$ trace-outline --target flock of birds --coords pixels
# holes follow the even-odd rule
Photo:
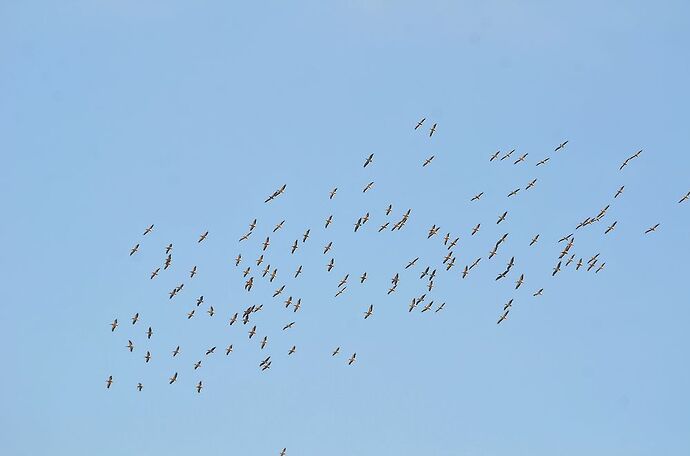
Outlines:
[[[296,257],[306,245],[311,235],[311,229],[307,229],[291,243],[285,245],[275,244],[270,238],[283,228],[286,219],[268,228],[258,245],[236,256],[233,263],[243,278],[245,292],[250,294],[259,281],[264,281],[268,286],[289,273],[279,273],[278,265],[270,263],[270,252],[280,248]],[[461,237],[448,232],[442,236],[440,226],[433,224],[425,234],[427,239],[437,238],[442,240],[446,253],[438,264],[419,267],[418,272],[424,288],[420,294],[410,297],[407,312],[438,313],[444,309],[445,302],[435,304],[432,296],[439,269],[449,272],[457,265],[459,279],[466,279],[482,260],[482,255],[460,267],[454,250]],[[555,276],[573,264],[575,270],[601,272],[606,264],[598,253],[579,257],[574,251],[576,231],[602,222],[611,206],[610,202],[597,212],[582,218],[569,234],[563,236],[556,242],[559,247],[550,276]],[[247,339],[253,341],[258,340],[258,352],[263,352],[269,344],[269,334],[255,322],[255,316],[264,309],[263,304],[255,304],[229,314],[228,326],[243,324]],[[394,208],[390,204],[381,210],[387,220],[378,227],[377,232],[403,230],[411,216],[413,209],[407,209],[397,217],[390,218]],[[294,297],[287,290],[287,283],[282,283],[272,292],[272,299],[280,301],[295,317],[302,307],[302,299]],[[416,268],[420,258],[416,257],[401,265],[400,271],[391,276],[387,294],[395,293],[405,271]],[[525,153],[511,159],[516,149],[505,152],[497,151],[489,156],[489,162],[501,162],[510,159],[514,165],[526,164],[529,153]],[[153,269],[148,277],[153,280],[173,266],[173,244],[169,243],[165,249],[161,266]],[[336,268],[336,258],[330,255],[334,242],[330,241],[322,247],[322,253],[327,259],[323,266],[329,274]],[[495,257],[507,241],[510,233],[506,232],[493,243],[485,262]],[[515,256],[511,256],[504,267],[497,274],[495,281],[507,279],[516,266]],[[257,231],[258,222],[255,218],[249,225],[247,231],[239,237],[239,246],[246,245]],[[515,298],[509,298],[498,313],[496,323],[501,324],[507,321]],[[346,292],[350,283],[350,274],[346,273],[337,283],[334,293],[334,299]],[[370,220],[370,212],[352,221],[354,234],[364,229]],[[273,355],[264,354],[258,357],[258,369],[265,372],[272,367]],[[195,304],[186,315],[187,319],[193,319],[205,304],[203,295],[196,298]],[[536,177],[524,187],[517,187],[507,194],[508,199],[533,188],[537,182]],[[513,276],[515,291],[527,284],[526,273],[521,271]],[[268,204],[285,194],[287,185],[283,185],[268,196],[264,202]],[[618,171],[621,171],[642,155],[641,149],[623,161]],[[168,299],[172,300],[182,292],[185,285],[182,281],[168,292]],[[375,306],[371,304],[362,310],[362,318],[367,320],[375,314]],[[327,231],[334,222],[334,214],[328,214],[323,220],[322,230]],[[619,223],[616,219],[601,230],[603,236],[609,235]],[[494,224],[499,225],[508,221],[509,211],[501,211]],[[650,235],[658,230],[660,223],[655,223],[640,232],[644,235]],[[303,264],[299,265],[289,276],[295,281],[304,272]],[[351,352],[345,358],[345,363],[351,366],[357,361],[357,352]],[[363,168],[374,166],[375,153],[364,158]],[[282,327],[282,331],[290,331],[298,322],[290,318]],[[543,295],[544,287],[535,287],[529,293],[535,298]],[[554,153],[564,152],[569,141],[563,141],[555,147]],[[469,198],[470,203],[476,204],[484,195],[483,190]],[[482,224],[477,222],[468,234],[472,238],[480,231]],[[368,276],[365,270],[356,279],[361,286],[368,280]],[[115,333],[121,323],[116,317],[110,324],[110,330]],[[123,348],[134,353],[135,342],[129,339]],[[203,357],[212,356],[216,351],[216,345],[204,350]],[[204,311],[211,317],[219,313],[210,304]],[[531,237],[529,248],[540,242],[540,233]],[[179,345],[171,348],[170,356],[175,357],[182,351]],[[203,379],[193,385],[198,394],[204,389]],[[331,200],[337,197],[338,188],[334,187],[326,196]],[[197,266],[193,266],[187,276],[191,280],[198,274]],[[334,358],[342,352],[338,345],[328,352]],[[536,162],[537,167],[546,165],[552,157],[548,156]],[[142,232],[145,238],[155,230],[152,223]],[[179,376],[175,370],[168,379],[168,384],[174,384]],[[372,180],[363,187],[362,194],[375,188]],[[690,190],[678,200],[679,204],[686,203],[690,198]],[[623,194],[625,186],[621,186],[613,195],[614,201]],[[129,252],[130,257],[139,252],[141,244],[137,243]],[[430,166],[434,158],[433,154],[422,162],[422,167]],[[414,127],[415,131],[423,127],[427,118],[421,118]],[[197,239],[198,244],[207,240],[209,232],[205,231]],[[154,336],[153,327],[148,326],[145,335],[148,340]],[[429,139],[435,134],[438,126],[435,122],[429,129]],[[136,325],[141,318],[138,312],[131,317],[131,324]],[[110,374],[105,382],[108,389],[114,384],[114,377]],[[287,351],[287,356],[292,356],[298,349],[294,343]],[[202,367],[201,358],[190,368],[195,372]],[[148,349],[143,356],[146,364],[152,359],[152,354]],[[224,350],[226,357],[234,351],[231,343]],[[135,388],[141,392],[145,386],[138,381]],[[252,260],[244,259],[251,254]]]

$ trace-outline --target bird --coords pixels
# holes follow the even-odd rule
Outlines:
[[[538,233],[531,241],[529,245],[531,246],[535,244],[538,241],[539,235]]]
[[[190,272],[190,278],[192,278],[196,275],[197,271],[197,266],[193,266],[192,270]]]
[[[431,128],[429,133],[429,137],[431,137],[434,133],[436,131],[436,127],[437,125],[438,124],[434,123]]]
[[[294,243],[292,246],[291,250],[291,254],[295,254],[294,253],[298,248],[298,242],[296,239]]]
[[[414,128],[414,130],[416,130],[420,127],[421,127],[424,122],[426,119],[425,117],[418,121],[418,122]]]
[[[228,346],[225,351],[226,356],[230,354],[233,350],[233,346],[232,344]]]
[[[324,248],[323,254],[326,254],[331,248],[333,243],[331,240]]]
[[[340,347],[339,346],[332,352],[332,356],[336,356],[339,352],[340,351]]]
[[[500,150],[498,151],[497,151],[493,154],[491,156],[489,162],[490,160],[490,162],[495,160],[499,155],[500,154]]]
[[[524,161],[528,155],[528,153],[525,153],[517,159],[514,163],[515,164],[517,164]]]
[[[327,265],[327,271],[329,272],[333,269],[334,265],[334,258],[331,258],[330,262]]]
[[[260,344],[260,348],[263,349],[264,349],[267,344],[268,338],[268,336],[264,336]]]
[[[175,350],[172,352],[172,356],[174,357],[178,355],[180,352],[180,346],[177,346]]]
[[[147,227],[143,233],[144,236],[148,234],[153,231],[154,225],[155,224],[152,224],[148,227]]]
[[[360,283],[364,283],[364,280],[365,282],[367,278],[367,274],[365,271],[360,278]]]
[[[330,215],[326,220],[325,224],[325,228],[329,228],[328,227],[332,222],[333,215]]]
[[[550,160],[550,157],[546,157],[546,158],[536,163],[536,166],[540,166],[541,165],[546,164],[547,161]]]
[[[118,325],[118,319],[114,319],[114,320],[111,324],[111,332],[114,332]]]
[[[147,332],[146,331],[147,337],[147,339],[151,339],[152,333],[153,335],[152,327],[149,326]]]
[[[615,222],[609,226],[605,231],[605,234],[607,234],[612,231],[613,231],[617,223],[617,221],[613,221]]]
[[[364,314],[364,319],[366,319],[370,317],[372,315],[373,311],[373,305],[370,305],[366,312]]]
[[[283,225],[285,222],[285,220],[283,220],[275,226],[273,230],[274,233],[280,229]]]
[[[370,154],[368,158],[366,159],[363,167],[365,168],[373,161],[374,153]]]
[[[169,384],[171,384],[175,382],[177,380],[178,374],[176,371],[170,378],[169,380]]]
[[[209,349],[208,348],[205,354],[207,356],[214,353],[216,348],[215,346]]]
[[[554,269],[552,273],[552,276],[555,276],[560,270],[561,264],[560,260]]]
[[[496,223],[497,224],[498,224],[505,220],[506,217],[508,213],[506,210],[498,219]]]
[[[516,195],[520,190],[520,188],[518,188],[514,190],[509,193],[508,196],[509,197]]]
[[[541,296],[543,293],[544,289],[542,288],[541,287],[538,291],[533,294],[533,296]]]
[[[690,199],[690,191],[687,192],[678,202],[679,204]]]
[[[150,351],[147,351],[145,355],[145,362],[147,363],[149,362],[151,358],[151,354]]]
[[[508,158],[512,155],[515,150],[516,149],[513,149],[500,158],[500,161],[502,161]]]
[[[645,231],[645,235],[646,234],[656,231],[657,228],[659,227],[660,223],[658,223],[653,226],[649,228]]]
[[[556,151],[556,152],[564,148],[568,142],[567,140],[562,143],[561,143],[556,147],[554,151]]]
[[[336,186],[334,189],[333,188],[329,194],[329,199],[333,199],[334,195],[335,196],[338,189]]]
[[[134,346],[131,340],[128,340],[127,348],[128,348],[130,352],[133,352],[134,348]]]
[[[509,310],[506,310],[501,316],[497,322],[497,324],[499,324],[505,320],[506,320],[508,316]]]
[[[365,193],[373,187],[374,182],[372,181],[364,187],[363,192],[364,193]]]
[[[251,339],[256,333],[256,326],[255,324],[249,332],[249,339]]]
[[[517,289],[523,284],[524,280],[524,274],[521,274],[519,278],[516,282],[516,286],[515,289]]]
[[[383,231],[388,227],[389,223],[390,222],[387,222],[380,226],[380,227],[378,231],[378,232],[382,232]]]
[[[270,239],[268,236],[264,242],[263,242],[262,246],[262,251],[264,251],[269,247],[270,243]]]
[[[139,247],[140,244],[136,244],[131,250],[129,255],[131,256],[138,251]]]
[[[288,355],[292,355],[296,350],[296,346],[294,345],[293,345],[288,352]]]
[[[352,365],[355,362],[356,358],[356,353],[353,353],[353,354],[348,361],[348,365]]]
[[[480,199],[484,193],[485,192],[481,192],[472,197],[470,201],[476,201]]]
[[[445,302],[442,303],[442,304],[438,306],[434,313],[437,313],[443,309],[445,305]]]
[[[109,375],[108,379],[106,381],[106,387],[108,390],[111,386],[113,382],[113,376],[111,375]]]
[[[525,189],[526,190],[527,190],[533,187],[535,184],[537,180],[536,178],[529,182]]]
[[[202,381],[199,381],[195,388],[196,388],[198,394],[199,393],[200,393],[202,389]]]
[[[151,279],[155,278],[158,274],[160,270],[160,267],[156,269],[151,273],[150,278]]]
[[[198,361],[194,364],[193,369],[196,370],[200,367],[201,367],[202,363],[202,361],[200,360]]]
[[[625,185],[621,186],[615,194],[614,197],[614,199],[618,197],[621,193],[622,195]]]
[[[133,326],[139,319],[139,313],[138,312],[131,318]]]
[[[303,235],[303,239],[302,242],[304,243],[309,238],[310,230],[311,229],[307,229]]]
[[[249,226],[249,230],[250,232],[253,231],[257,224],[257,219],[255,218],[250,224]]]
[[[300,274],[302,271],[302,265],[299,265],[298,269],[296,271],[294,276],[295,278],[300,275]]]
[[[138,384],[137,382],[137,389],[138,391],[142,391],[143,387],[143,384],[139,382]]]
[[[385,213],[385,215],[390,215],[390,214],[392,211],[392,204],[389,204],[389,205],[386,210]]]
[[[166,248],[166,252],[165,250],[166,255],[171,253],[169,252],[171,252],[173,248],[173,244],[171,242]]]
[[[430,164],[433,159],[436,156],[432,155],[423,162],[422,167],[425,167]]]
[[[287,324],[283,327],[283,330],[286,330],[293,327],[295,323],[294,321],[292,322],[291,322]]]
[[[208,235],[209,232],[207,231],[200,235],[200,236],[198,240],[198,243],[200,243],[205,240]]]

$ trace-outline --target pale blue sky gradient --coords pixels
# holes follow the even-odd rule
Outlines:
[[[276,455],[285,446],[289,455],[544,455],[690,455],[689,295],[687,278],[690,203],[676,204],[690,188],[688,109],[690,98],[690,5],[685,1],[484,2],[412,1],[280,2],[177,1],[0,1],[0,173],[2,310],[0,340],[0,455]],[[558,238],[611,202],[605,220],[576,234],[577,257],[600,253],[607,267],[598,274],[567,269],[552,279]],[[282,219],[288,220],[267,251],[281,273],[272,285],[260,279],[250,295],[233,260],[241,251],[247,263],[258,256],[260,240]],[[441,314],[407,313],[408,300],[423,291],[418,269],[434,263],[439,269],[433,300],[448,303]],[[255,316],[261,335],[269,334],[269,347],[262,352],[243,326],[226,326],[230,314],[259,301],[265,310]],[[439,266],[445,247],[424,233],[434,223],[460,237],[455,268],[448,273]],[[527,281],[521,290],[493,279],[512,255]],[[412,207],[411,220],[402,232],[376,233],[391,202],[395,219]],[[296,317],[270,295],[281,284],[304,304]],[[512,149],[529,154],[526,164],[487,163],[491,152]],[[173,268],[152,282],[147,275],[161,263],[168,242],[175,243]],[[196,373],[191,367],[207,347],[235,344],[231,357],[216,352]],[[184,318],[200,293],[219,315]],[[439,125],[433,138],[411,129],[422,116]],[[336,270],[326,274],[322,246],[333,239]],[[511,234],[496,259],[487,261],[486,254],[504,231]],[[292,257],[288,246],[309,227],[313,237]],[[459,279],[461,268],[478,256],[485,257],[469,279]],[[260,221],[250,243],[236,242],[254,217]],[[504,301],[516,298],[508,321],[495,325]],[[537,177],[536,187],[508,200],[505,194]],[[350,272],[349,292],[334,300],[335,285]],[[355,236],[351,225],[368,210],[372,220]],[[285,182],[287,192],[269,205],[262,200]],[[387,297],[388,281],[398,271],[402,277],[397,292]],[[619,163],[640,148],[645,152],[621,172]],[[275,363],[262,374],[256,364],[270,353]],[[181,296],[169,301],[166,292],[184,280]],[[416,270],[403,271],[405,263],[422,255]],[[366,269],[371,279],[362,287],[354,279]],[[603,229],[615,219],[618,229],[604,238]],[[115,317],[123,324],[113,335],[107,326]],[[376,314],[364,322],[362,312],[372,303]],[[345,357],[356,350],[358,363],[348,368]],[[646,237],[641,232],[659,221],[659,231]],[[297,264],[305,265],[303,277],[291,279]],[[364,158],[374,152],[376,162],[362,170]],[[335,224],[324,232],[323,221],[332,212]],[[179,382],[169,387],[166,378],[179,370]],[[153,222],[157,229],[143,240],[142,230]],[[185,276],[196,263],[200,274],[191,281]],[[494,222],[505,209],[511,213],[503,225]],[[550,164],[536,169],[535,161],[550,155]],[[564,139],[571,141],[562,153],[552,149]],[[206,389],[197,395],[192,386],[201,378]],[[478,205],[468,201],[481,190],[486,194]],[[539,245],[526,247],[535,233],[542,233]],[[142,319],[134,328],[128,320],[138,310]],[[169,354],[178,343],[183,353],[173,361]],[[470,229],[481,221],[483,231],[470,238]],[[288,333],[279,329],[292,319],[298,322]],[[127,339],[136,340],[134,354],[125,350]],[[156,333],[148,342],[143,333],[150,324]],[[623,184],[627,191],[612,203],[613,194]],[[155,356],[147,366],[142,357],[149,348]],[[334,185],[340,190],[332,202],[326,196]],[[210,237],[200,245],[195,239],[207,229]],[[141,251],[129,258],[129,249],[140,241]],[[329,357],[336,344],[343,348],[339,358]],[[421,162],[434,153],[434,163],[422,169]],[[538,300],[530,294],[543,286],[546,293]],[[112,374],[116,383],[106,391],[105,379]],[[286,352],[295,343],[299,350],[288,359]],[[372,179],[372,192],[360,191]]]

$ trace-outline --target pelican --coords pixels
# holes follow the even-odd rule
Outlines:
[[[352,365],[355,362],[356,358],[356,353],[353,353],[353,354],[348,361],[348,365]]]
[[[111,324],[111,332],[114,332],[118,325],[118,321],[116,318]]]
[[[111,374],[106,381],[106,387],[108,390],[111,386],[113,382],[113,377]]]
[[[421,127],[425,120],[425,117],[423,118],[419,121],[418,122],[414,129],[415,130],[416,130],[420,127]]]
[[[148,234],[152,231],[153,231],[154,225],[155,224],[151,224],[148,228],[146,228],[143,234],[144,236]]]
[[[372,315],[373,311],[373,305],[370,305],[366,312],[364,314],[364,319],[366,319],[370,317]]]
[[[437,125],[438,124],[434,123],[431,128],[430,130],[429,137],[431,137],[434,133],[436,131],[436,127]]]
[[[555,149],[556,152],[564,148],[568,142],[567,140],[557,146]]]
[[[129,255],[131,256],[138,251],[139,247],[140,244],[136,244],[131,250]]]
[[[646,234],[656,231],[657,228],[659,227],[660,223],[658,223],[653,226],[649,228],[645,231],[645,235]]]
[[[205,240],[208,235],[209,232],[207,231],[201,235],[200,236],[198,242],[199,243],[200,243]]]
[[[363,167],[365,168],[373,161],[374,153],[370,154],[368,158],[366,159]]]
[[[328,227],[332,222],[333,215],[329,215],[325,222],[325,228],[329,228]]]

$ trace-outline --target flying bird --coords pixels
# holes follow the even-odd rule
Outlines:
[[[420,127],[421,127],[425,120],[425,117],[423,118],[419,121],[418,122],[415,127],[414,130],[416,130]]]
[[[366,159],[363,167],[365,168],[373,161],[374,153],[370,154],[368,158]]]
[[[556,151],[556,152],[564,148],[568,142],[567,140],[557,146],[554,151]]]

